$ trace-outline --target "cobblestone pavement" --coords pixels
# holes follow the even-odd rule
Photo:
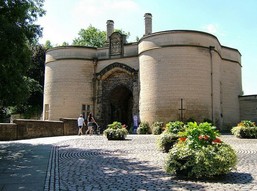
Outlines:
[[[228,143],[236,150],[238,157],[238,161],[237,170],[230,173],[222,177],[217,178],[213,180],[190,180],[180,179],[167,175],[163,169],[164,160],[167,154],[160,152],[156,146],[156,140],[158,136],[150,135],[128,135],[125,141],[108,141],[104,136],[87,136],[74,136],[74,139],[71,139],[57,143],[52,147],[45,184],[45,191],[50,190],[90,190],[95,191],[124,190],[128,191],[136,190],[140,191],[147,190],[151,191],[156,190],[226,190],[257,190],[257,140],[253,139],[249,140],[239,139],[231,135],[223,135],[222,140]]]

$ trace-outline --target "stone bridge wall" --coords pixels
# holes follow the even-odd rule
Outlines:
[[[69,135],[73,135],[77,134],[77,120],[75,119],[62,119],[59,121],[48,121],[34,120],[18,119],[13,121],[15,122],[13,123],[1,123],[0,126],[0,141],[16,140],[23,139],[36,138],[43,137],[58,136]]]

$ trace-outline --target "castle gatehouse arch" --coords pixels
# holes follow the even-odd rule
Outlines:
[[[138,79],[138,71],[125,64],[119,63],[115,63],[111,64],[106,67],[98,73],[96,73],[96,83],[95,87],[96,95],[95,104],[96,112],[96,116],[99,121],[104,128],[109,124],[114,121],[118,121],[129,126],[130,127],[132,123],[133,115],[139,114],[138,113],[139,108],[138,103],[139,98]]]

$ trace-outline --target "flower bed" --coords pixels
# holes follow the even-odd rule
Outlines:
[[[236,137],[243,138],[257,138],[257,127],[255,123],[255,122],[250,121],[246,120],[244,120],[237,124],[237,126],[232,128],[231,130],[232,134],[236,136]]]
[[[179,137],[177,133],[184,130],[184,123],[179,121],[174,121],[176,122],[170,122],[166,124],[164,132],[163,131],[157,140],[157,145],[162,151],[167,152],[170,150],[177,141]]]
[[[159,135],[163,132],[164,128],[164,123],[162,122],[157,122],[159,121],[155,122],[151,125],[151,128],[152,134],[157,135]]]
[[[113,123],[108,125],[106,131],[105,129],[103,133],[107,138],[109,140],[123,140],[125,139],[127,134],[128,134],[128,132],[126,128],[127,127],[123,125],[119,122],[116,121],[114,122]]]
[[[150,132],[149,133],[150,129],[149,124],[146,122],[141,122],[138,127],[137,130],[137,134],[149,134]]]
[[[186,127],[185,131],[178,133],[180,137],[178,143],[174,145],[172,149],[171,148],[169,152],[165,164],[165,168],[166,172],[173,175],[184,176],[193,178],[210,177],[227,173],[234,169],[236,165],[237,159],[235,152],[231,147],[231,146],[223,142],[219,137],[219,132],[209,123],[200,123],[199,125],[195,122],[189,122]]]

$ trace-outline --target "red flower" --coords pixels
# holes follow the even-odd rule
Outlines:
[[[198,137],[200,141],[201,140],[204,139],[206,142],[209,138],[209,136],[207,135],[201,135]]]
[[[179,140],[183,142],[186,141],[187,138],[185,137],[180,137]]]
[[[216,143],[222,143],[222,141],[218,138],[215,139],[211,142]]]

